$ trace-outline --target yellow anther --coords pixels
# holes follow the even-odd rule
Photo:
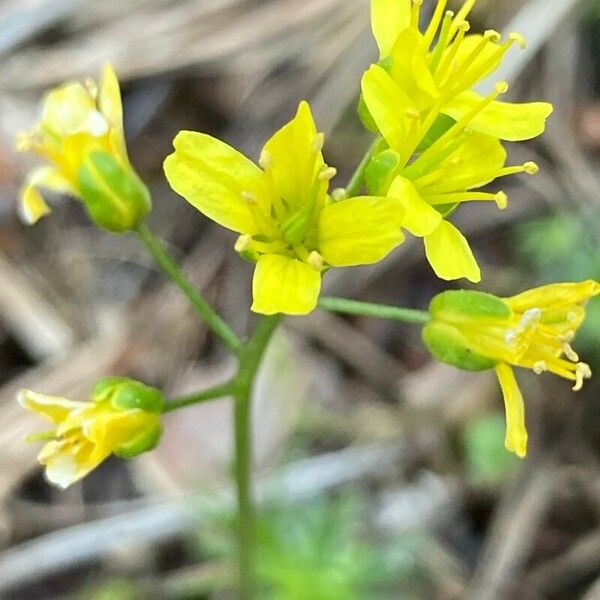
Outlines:
[[[558,340],[562,343],[569,343],[573,340],[575,336],[575,332],[573,331],[569,331],[559,336],[558,335]]]
[[[565,342],[562,346],[562,350],[566,357],[570,360],[575,363],[579,362],[579,358],[578,354],[574,351],[570,344]]]
[[[334,178],[337,173],[337,169],[333,167],[326,167],[319,173],[318,178],[319,180],[324,181],[328,181]]]
[[[523,49],[525,49],[527,45],[526,39],[521,34],[516,32],[512,32],[509,36],[509,40],[513,42],[515,42]]]
[[[533,366],[533,370],[535,374],[540,375],[547,371],[548,370],[547,363],[543,360],[536,362]]]
[[[498,94],[504,94],[508,91],[509,87],[508,83],[505,81],[500,81],[495,84],[495,92]]]
[[[460,22],[455,24],[456,29],[460,31],[464,31],[465,33],[469,31],[471,27],[469,22],[467,21],[462,21]]]
[[[24,132],[17,133],[15,141],[16,145],[16,150],[19,152],[25,152],[31,149],[32,141],[32,137],[30,133]]]
[[[271,168],[273,163],[273,159],[271,153],[263,148],[260,155],[259,162],[260,167],[265,171]]]
[[[410,119],[414,119],[415,120],[420,118],[421,114],[417,109],[413,108],[409,108],[404,111],[405,116]]]
[[[312,143],[312,146],[315,152],[319,152],[323,149],[325,138],[324,134],[322,132],[318,132]]]
[[[502,191],[501,191],[496,194],[494,199],[499,209],[503,210],[507,208],[508,201],[508,197],[506,193]]]
[[[312,251],[309,256],[307,261],[309,265],[319,272],[323,269],[324,263],[323,257],[316,251]]]
[[[523,164],[524,171],[528,174],[533,175],[534,175],[539,172],[539,167],[536,163],[532,161],[529,161]]]
[[[98,94],[98,87],[96,83],[93,79],[89,78],[85,80],[84,84],[88,92],[92,98],[96,99]]]
[[[251,192],[247,191],[242,191],[241,194],[242,199],[249,203],[250,204],[255,204],[257,203],[257,199],[255,195]]]
[[[239,253],[243,252],[248,249],[252,241],[252,235],[244,234],[239,236],[235,243],[234,247],[235,251]]]
[[[483,37],[489,41],[493,42],[497,42],[501,40],[501,35],[498,31],[494,30],[488,30],[484,32]]]

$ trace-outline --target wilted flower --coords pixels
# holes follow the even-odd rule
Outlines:
[[[23,389],[17,398],[22,406],[48,419],[57,426],[55,430],[29,436],[30,441],[48,441],[37,458],[46,468],[46,476],[50,482],[62,488],[66,488],[87,475],[111,454],[124,458],[132,458],[155,447],[159,441],[162,431],[160,415],[163,407],[163,398],[160,391],[127,378],[106,378],[97,383],[92,393],[91,402],[76,402],[60,397],[47,395]]]
[[[439,360],[465,370],[478,371],[494,368],[501,384],[506,407],[507,424],[506,447],[522,457],[526,454],[527,444],[524,403],[511,366],[528,368],[539,374],[550,372],[573,382],[576,392],[582,388],[584,380],[591,377],[591,370],[588,364],[582,362],[570,344],[585,317],[585,305],[590,298],[600,294],[600,283],[590,280],[580,283],[553,284],[527,291],[514,297],[502,299],[492,295],[473,291],[449,291],[436,296],[430,306],[431,321],[424,327],[423,338],[431,353]]]
[[[114,232],[121,232],[133,229],[152,208],[148,191],[131,166],[127,154],[123,129],[122,105],[118,80],[111,66],[106,65],[99,89],[91,80],[85,84],[77,82],[67,83],[49,92],[44,100],[41,120],[32,132],[19,134],[18,145],[19,151],[31,151],[45,159],[50,163],[31,172],[21,192],[22,214],[27,223],[34,223],[51,211],[38,188],[43,188],[77,197],[84,203],[92,220],[101,227]]]
[[[175,152],[165,160],[165,173],[173,189],[204,214],[221,225],[241,234],[234,247],[243,256],[257,263],[253,283],[253,311],[260,313],[307,314],[315,308],[320,290],[322,273],[330,267],[341,267],[374,263],[380,260],[404,240],[401,230],[403,211],[398,201],[382,197],[358,197],[334,202],[328,194],[329,181],[336,171],[324,163],[322,152],[324,137],[317,130],[308,104],[302,101],[294,118],[274,135],[263,148],[258,166],[231,147],[207,134],[183,131],[174,140]]]

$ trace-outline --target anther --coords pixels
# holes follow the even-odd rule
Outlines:
[[[409,108],[404,111],[405,116],[410,119],[416,120],[420,118],[421,114],[417,109],[413,108]]]
[[[573,340],[575,336],[575,332],[573,331],[569,331],[565,333],[558,336],[558,340],[562,343],[569,343]]]
[[[461,21],[455,25],[457,29],[457,30],[467,32],[469,31],[471,27],[469,22],[467,21]]]
[[[578,363],[576,366],[576,370],[575,375],[576,379],[575,384],[573,388],[574,391],[580,391],[583,387],[584,380],[591,378],[592,374],[591,370],[588,364],[584,363]]]
[[[544,360],[540,360],[533,365],[533,370],[536,375],[540,375],[542,374],[548,370],[547,364]]]
[[[343,188],[336,188],[331,192],[331,196],[332,200],[336,202],[347,198],[347,193],[345,189]]]
[[[498,94],[504,94],[508,91],[509,87],[508,83],[505,81],[500,81],[495,84],[495,92]]]
[[[323,269],[324,263],[323,257],[316,251],[312,251],[308,258],[308,264],[316,270],[320,272]]]
[[[536,163],[532,161],[529,161],[525,163],[524,162],[523,167],[524,171],[528,174],[533,175],[537,174],[539,171],[539,167]]]
[[[502,191],[501,191],[496,194],[494,199],[499,209],[503,210],[507,208],[508,201],[508,197],[506,193]]]
[[[319,173],[318,178],[319,180],[324,181],[328,181],[334,178],[337,173],[337,170],[333,167],[326,167]]]
[[[251,204],[255,204],[257,203],[257,199],[255,195],[251,192],[247,191],[242,191],[241,194],[242,199],[246,201],[247,203]]]
[[[570,360],[575,363],[579,363],[579,358],[578,354],[574,351],[570,344],[565,342],[562,346],[562,350],[566,357]]]
[[[492,30],[488,30],[484,32],[483,37],[488,40],[492,42],[499,42],[502,36],[498,31]]]
[[[509,36],[509,40],[513,42],[515,42],[522,48],[520,49],[525,49],[527,45],[526,39],[520,34],[516,32],[512,32]]]
[[[252,235],[244,234],[239,236],[235,243],[234,247],[235,251],[239,253],[243,252],[248,249],[249,246],[252,241]]]
[[[566,316],[567,321],[570,322],[576,322],[578,319],[578,317],[576,313],[572,311],[569,311]]]
[[[273,159],[271,153],[263,148],[260,155],[259,162],[260,167],[265,171],[271,168],[273,163]]]
[[[323,149],[324,143],[325,138],[323,132],[318,132],[312,143],[312,146],[315,152],[319,152]]]
[[[96,99],[98,94],[98,87],[96,83],[93,79],[89,78],[85,80],[84,84],[88,92],[92,98]]]

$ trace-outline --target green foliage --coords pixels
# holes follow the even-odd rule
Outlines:
[[[515,469],[519,463],[518,458],[504,448],[504,441],[506,426],[503,414],[494,413],[483,416],[470,422],[463,431],[462,440],[464,448],[468,477],[476,484],[492,485],[500,483],[506,479]]]

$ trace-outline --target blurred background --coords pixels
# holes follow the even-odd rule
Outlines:
[[[225,400],[167,416],[165,439],[156,451],[130,463],[112,460],[65,493],[48,486],[34,460],[38,447],[22,440],[41,424],[16,406],[15,391],[23,387],[85,400],[93,382],[105,374],[129,375],[164,389],[168,396],[187,394],[225,379],[235,367],[177,291],[163,279],[133,236],[110,236],[92,227],[78,203],[56,196],[53,215],[29,229],[17,217],[17,191],[32,161],[14,153],[14,134],[34,124],[43,90],[63,81],[97,76],[105,61],[113,62],[123,84],[127,138],[132,161],[153,192],[151,223],[200,289],[241,333],[250,327],[250,267],[233,252],[234,235],[214,225],[167,188],[161,166],[179,129],[201,130],[223,138],[255,159],[268,135],[290,118],[299,100],[310,99],[320,128],[327,133],[326,160],[339,168],[335,184],[343,186],[371,140],[356,117],[359,76],[377,56],[370,32],[366,0],[0,0],[0,495],[0,599],[168,600],[233,598],[235,540],[232,533],[231,456],[231,405]],[[520,372],[531,439],[528,460],[519,461],[503,449],[504,421],[500,389],[491,373],[468,374],[432,361],[420,341],[419,328],[360,318],[344,318],[318,311],[307,318],[287,320],[269,350],[259,380],[254,414],[257,491],[260,500],[259,563],[261,598],[277,600],[421,599],[426,600],[600,600],[600,381],[597,377],[575,396],[567,382]],[[510,149],[512,162],[535,161],[542,167],[539,176],[509,181],[510,208],[502,213],[488,203],[457,212],[456,220],[472,241],[482,265],[485,290],[506,296],[545,282],[600,278],[600,3],[596,0],[480,0],[473,16],[473,29],[519,30],[530,41],[527,51],[511,50],[497,79],[510,80],[512,100],[549,99],[556,108],[545,137]],[[424,259],[422,245],[411,240],[376,267],[339,270],[326,277],[327,293],[424,309],[433,295],[448,287],[436,279]],[[593,303],[575,347],[593,368],[600,368],[600,305]]]

